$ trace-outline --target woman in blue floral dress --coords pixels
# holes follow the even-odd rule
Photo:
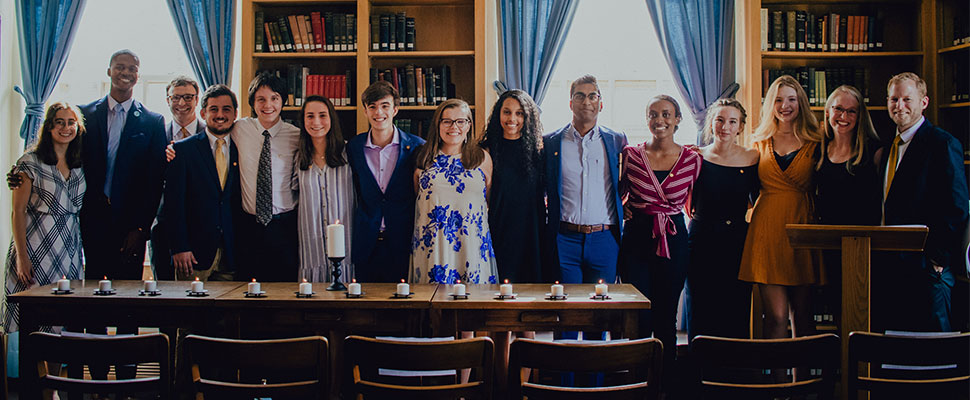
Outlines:
[[[417,196],[414,233],[412,243],[412,271],[410,277],[411,283],[454,283],[458,280],[473,284],[497,283],[497,271],[488,224],[487,196],[492,170],[492,163],[488,154],[479,145],[472,128],[472,114],[467,103],[458,99],[449,99],[436,109],[429,132],[428,141],[417,154],[414,178]]]

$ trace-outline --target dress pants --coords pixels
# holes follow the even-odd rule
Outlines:
[[[273,215],[272,220],[265,226],[256,221],[256,216],[242,212],[238,222],[234,221],[234,227],[236,231],[236,239],[235,243],[237,266],[236,278],[245,281],[256,279],[261,282],[296,282],[299,277],[299,269],[297,211],[293,210]]]
[[[410,253],[399,254],[395,254],[383,233],[379,233],[376,241],[369,256],[363,262],[355,260],[355,278],[360,282],[378,282],[387,283],[400,282],[401,279],[408,279],[409,271]]]

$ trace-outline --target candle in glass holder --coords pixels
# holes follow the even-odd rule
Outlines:
[[[248,293],[253,294],[259,293],[260,291],[260,283],[256,281],[255,277],[253,280],[252,278],[252,282],[248,283]]]
[[[508,279],[506,279],[505,281],[504,279],[504,284],[500,285],[500,295],[503,296],[511,296],[513,293],[513,285],[509,283]]]
[[[462,284],[460,280],[458,280],[454,285],[453,287],[454,291],[454,295],[462,296],[466,295],[466,285]]]
[[[304,295],[311,295],[312,293],[312,284],[306,281],[308,280],[304,279],[303,278],[303,282],[299,284],[299,294]]]
[[[66,276],[62,276],[62,279],[58,280],[57,283],[57,290],[62,291],[66,291],[70,290],[70,280],[66,279]]]
[[[153,292],[157,291],[157,282],[151,278],[148,280],[144,281],[144,291],[147,292]]]
[[[327,256],[333,258],[340,258],[345,257],[345,229],[338,219],[334,224],[327,225],[326,230],[326,248]]]
[[[204,288],[203,282],[200,281],[198,277],[197,276],[193,282],[191,282],[191,292],[200,293],[198,292],[203,292],[203,286]]]
[[[99,291],[106,292],[111,290],[111,281],[107,280],[106,276],[101,280],[99,282]]]
[[[600,280],[598,284],[596,284],[594,288],[595,292],[595,295],[600,296],[606,296],[608,293],[608,286],[602,282],[604,280]]]
[[[560,297],[564,296],[564,287],[557,281],[556,280],[555,284],[551,285],[551,293],[550,291],[551,296]]]
[[[353,278],[352,282],[347,285],[348,290],[348,294],[353,295],[360,295],[361,293],[361,287],[360,283],[357,283],[355,278],[354,280]]]
[[[396,294],[403,296],[409,295],[410,293],[410,288],[408,282],[407,284],[403,278],[400,283],[397,284]]]

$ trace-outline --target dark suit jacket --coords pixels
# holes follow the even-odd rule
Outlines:
[[[152,264],[155,269],[156,278],[161,279],[174,279],[174,271],[170,271],[171,267],[171,255],[167,241],[168,230],[165,227],[164,204],[165,200],[163,195],[156,218],[151,230],[151,248],[152,252],[151,257]],[[165,126],[166,143],[171,143],[174,133],[174,121],[168,121]],[[193,134],[205,133],[206,128],[206,122],[198,118],[197,129]]]
[[[968,188],[963,168],[962,145],[953,135],[925,120],[919,128],[907,148],[895,172],[891,187],[884,201],[884,217],[886,225],[925,224],[930,228],[923,253],[898,253],[904,263],[931,272],[930,260],[946,268],[943,279],[952,287],[954,281],[949,267],[963,267],[962,237],[968,221]],[[886,148],[881,164],[880,177],[884,177],[890,148]]]
[[[166,216],[167,237],[171,254],[187,251],[192,251],[198,264],[193,267],[197,270],[206,270],[210,268],[217,249],[223,247],[223,256],[229,269],[234,271],[235,263],[233,242],[233,214],[241,210],[241,201],[239,181],[238,154],[234,143],[230,141],[227,179],[224,190],[220,185],[212,149],[206,134],[196,134],[174,144],[177,157],[173,159],[166,172],[165,202],[163,211]]]
[[[357,204],[354,214],[352,256],[356,263],[363,263],[369,259],[376,242],[383,218],[385,226],[385,241],[396,257],[406,258],[410,254],[411,240],[413,234],[415,197],[413,177],[416,150],[425,143],[423,139],[398,129],[400,141],[398,160],[385,192],[381,192],[378,182],[368,166],[364,153],[364,146],[367,141],[367,133],[358,134],[347,143],[348,160],[353,172],[353,180],[357,197]]]

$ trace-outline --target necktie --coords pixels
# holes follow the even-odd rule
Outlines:
[[[184,127],[180,127],[179,134],[177,140],[180,140],[185,138],[188,137],[188,133]]]
[[[887,163],[887,172],[885,188],[885,195],[888,196],[888,195],[897,165],[899,156],[899,147],[902,143],[901,136],[897,134],[895,137],[890,150]]]
[[[268,131],[264,130],[262,134],[264,137],[260,154],[257,174],[256,197],[256,213],[257,221],[265,226],[272,220],[272,181],[271,158],[271,150],[270,135]]]
[[[120,102],[112,109],[113,115],[108,130],[106,161],[106,171],[104,189],[104,193],[106,197],[111,198],[111,193],[114,167],[118,149],[120,145],[121,135],[124,125],[124,110]]]
[[[221,188],[225,189],[225,184],[227,177],[227,161],[223,149],[225,145],[225,138],[219,138],[216,143],[215,158],[215,163],[218,175]]]

